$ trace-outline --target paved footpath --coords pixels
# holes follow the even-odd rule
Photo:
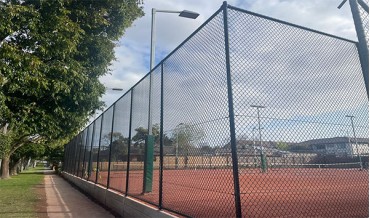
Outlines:
[[[47,203],[47,213],[48,217],[54,218],[67,217],[90,218],[112,218],[114,217],[111,213],[100,206],[91,200],[58,175],[51,174],[46,171],[44,179]]]

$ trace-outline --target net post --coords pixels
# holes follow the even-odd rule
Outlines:
[[[227,3],[228,2],[224,1],[222,6],[223,14],[224,33],[225,47],[226,71],[227,80],[228,102],[229,119],[230,125],[230,140],[232,159],[233,176],[234,186],[235,208],[236,217],[241,217],[242,215],[241,211],[240,190],[239,180],[238,163],[235,127],[235,122],[234,117],[235,119],[233,104],[232,82],[231,75],[230,56],[229,43],[228,20],[228,8]]]
[[[266,173],[267,171],[267,167],[268,169],[267,164],[266,156],[265,154],[261,152],[260,157],[261,155],[261,168],[263,173]]]

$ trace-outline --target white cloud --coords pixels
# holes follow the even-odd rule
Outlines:
[[[195,20],[181,18],[174,14],[157,13],[156,27],[157,37],[156,49],[157,63],[184,40],[218,9],[222,4],[223,0],[181,0],[173,1],[158,0],[154,1],[144,1],[144,7],[145,15],[134,22],[133,26],[126,30],[125,36],[120,40],[119,45],[116,49],[116,55],[117,59],[111,67],[112,73],[105,76],[100,80],[109,87],[114,87],[118,86],[127,90],[148,72],[149,66],[150,38],[151,12],[151,8],[175,10],[191,10],[200,13],[200,16]],[[355,32],[348,4],[340,10],[337,9],[338,0],[328,0],[324,1],[318,0],[307,1],[295,0],[231,0],[228,4],[258,13],[304,26],[355,40]],[[107,104],[112,103],[106,99],[111,94],[107,93],[103,99]]]
[[[170,1],[158,0],[154,2],[146,1],[144,7],[146,15],[136,21],[132,27],[128,29],[125,36],[119,42],[120,46],[116,50],[117,61],[113,63],[111,75],[104,76],[101,80],[107,87],[122,88],[127,91],[148,72],[149,64],[150,38],[151,8],[177,10],[185,9],[195,11],[201,14],[199,18],[195,20],[184,19],[172,14],[157,14],[157,39],[156,48],[157,62],[174,49],[222,5],[222,1],[196,0],[184,0]],[[255,0],[251,1],[243,0],[229,1],[229,4],[254,12],[314,29],[347,38],[355,40],[355,32],[348,5],[340,10],[336,8],[339,3],[335,0],[320,1],[316,0],[309,1],[293,0]],[[208,98],[204,97],[198,101],[190,104],[191,100],[173,95],[166,99],[169,105],[167,113],[174,115],[188,110],[182,106],[186,105],[208,111],[208,115],[199,111],[198,118],[203,121],[212,118],[210,114],[217,114],[218,107],[208,107],[218,100],[217,94],[226,91],[219,87],[220,91],[215,88]],[[326,95],[326,99],[330,99],[334,96],[342,96],[351,97],[350,92],[345,88],[341,90],[331,90],[323,89],[317,96],[307,100],[297,100],[291,103],[300,104],[311,110],[300,111],[307,115],[315,114],[315,100],[324,98],[320,94]],[[274,101],[277,108],[271,108],[270,114],[278,114],[284,118],[288,118],[293,115],[288,113],[289,109],[284,112],[284,101],[276,101],[276,93],[258,92],[265,104]],[[200,92],[204,89],[193,78],[183,78],[178,76],[171,86],[167,86],[169,94],[178,91],[179,86],[185,84],[184,79],[187,83],[192,85],[193,90],[184,92],[185,97],[196,91]],[[206,73],[207,70],[202,69],[202,62],[206,57],[211,58],[212,54],[201,50],[197,51],[197,57],[189,57],[199,59],[193,62],[193,69],[199,69],[199,73]],[[247,87],[234,85],[235,90],[240,89],[251,96],[244,96],[246,102],[257,98],[254,90],[262,87],[254,86]],[[120,97],[120,93],[109,92],[102,97],[108,106]],[[255,52],[260,54],[259,60],[263,60],[263,52],[268,54],[272,48],[259,42]],[[278,61],[274,70],[292,72],[292,63],[286,62],[284,65]],[[190,119],[190,121],[197,119],[186,113],[183,117],[179,116],[170,118],[175,120],[169,125],[176,125],[182,120]],[[256,68],[255,64],[240,62],[238,63],[243,69]],[[183,69],[176,69],[179,58],[172,60],[174,74],[178,70],[183,73]],[[288,97],[293,96],[299,97],[299,93],[289,93],[289,91],[279,90]],[[291,80],[287,85],[296,86],[303,81],[297,80]],[[252,121],[241,121],[239,125],[254,125],[254,117]],[[311,76],[306,72],[305,79],[314,83]],[[201,82],[211,83],[205,76]],[[233,53],[241,57],[246,58],[245,54]],[[209,129],[212,134],[221,132]],[[214,125],[214,129],[226,124]],[[272,34],[274,30],[263,30]],[[323,82],[321,76],[317,83]],[[250,109],[239,111],[247,113]],[[319,73],[320,69],[315,69],[315,73]],[[343,99],[339,103],[348,101]],[[348,105],[343,105],[334,105],[339,107]],[[354,109],[360,105],[353,105]],[[236,70],[234,73],[243,73]],[[350,77],[345,79],[350,82]],[[359,103],[356,99],[352,102]],[[216,138],[213,134],[210,138]],[[286,81],[283,77],[279,79]]]
[[[340,2],[335,0],[325,0],[327,1],[317,0],[304,1],[294,0],[266,0],[262,1],[255,1],[249,9],[254,12],[259,13],[278,19],[328,33],[355,40],[355,31],[349,7],[347,4],[340,9],[336,9]]]

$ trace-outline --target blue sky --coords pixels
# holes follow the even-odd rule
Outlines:
[[[102,99],[109,106],[125,92],[129,89],[149,71],[150,38],[151,8],[174,10],[189,10],[198,12],[201,15],[195,20],[181,18],[174,14],[170,14],[158,13],[156,23],[157,40],[156,47],[156,64],[175,48],[194,31],[222,5],[223,0],[177,0],[173,1],[163,0],[153,0],[151,1],[144,1],[144,6],[145,16],[136,20],[132,26],[126,30],[126,34],[120,40],[116,49],[116,61],[112,63],[111,69],[111,73],[101,78],[106,87],[113,88],[123,88],[124,92],[110,91],[109,89]],[[286,21],[353,40],[356,40],[355,31],[348,3],[340,10],[336,8],[342,0],[312,0],[308,1],[296,0],[231,0],[228,4],[278,19]]]
[[[267,107],[263,111],[265,118],[262,122],[264,128],[265,140],[278,140],[296,142],[317,138],[342,136],[344,130],[348,131],[349,124],[345,117],[346,113],[357,116],[356,124],[367,127],[358,130],[358,137],[367,137],[369,127],[363,122],[369,118],[365,91],[357,86],[361,85],[362,77],[358,62],[356,47],[351,43],[314,33],[307,32],[265,20],[262,27],[254,17],[246,19],[247,14],[237,14],[233,13],[234,20],[230,20],[230,54],[232,65],[233,86],[237,134],[251,139],[251,129],[256,126],[256,112],[250,105],[263,105]],[[223,57],[222,43],[214,41],[221,39],[213,34],[223,34],[222,28],[216,18],[215,25],[209,25],[195,36],[165,62],[170,74],[166,74],[166,84],[164,130],[170,132],[180,123],[198,123],[208,136],[201,143],[208,143],[214,146],[220,144],[228,137],[227,100],[225,85]],[[156,50],[156,64],[173,50],[222,6],[222,1],[196,0],[158,1],[145,1],[144,10],[146,15],[136,21],[119,42],[116,51],[117,60],[111,65],[112,73],[101,78],[106,87],[115,88],[122,88],[123,92],[107,91],[102,100],[109,106],[149,72],[150,38],[151,8],[166,10],[189,10],[198,12],[200,16],[195,20],[181,18],[174,14],[157,13],[156,26],[157,37]],[[257,13],[356,41],[355,31],[348,4],[338,11],[338,0],[305,1],[293,0],[268,0],[242,1],[228,1],[228,4]],[[138,102],[134,110],[134,128],[147,125],[147,97],[140,95],[137,100],[146,102]],[[159,123],[158,100],[152,108],[157,108],[152,123]]]

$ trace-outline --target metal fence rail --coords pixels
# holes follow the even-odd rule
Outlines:
[[[363,217],[368,216],[368,100],[356,42],[305,28],[230,6],[225,4],[194,33],[99,117],[65,146],[64,171],[157,206],[184,216],[197,217],[280,217],[284,216]],[[148,142],[148,124],[152,122],[153,142]],[[368,23],[363,24],[368,32]],[[362,11],[362,17],[369,16]]]

